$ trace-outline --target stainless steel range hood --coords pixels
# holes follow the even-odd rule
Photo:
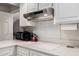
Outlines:
[[[29,20],[36,21],[42,21],[53,20],[54,16],[54,9],[52,8],[47,8],[42,10],[41,10],[29,13],[23,15],[24,17],[25,18]]]

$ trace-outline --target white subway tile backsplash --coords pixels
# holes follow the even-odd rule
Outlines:
[[[63,31],[65,30],[61,30],[61,25],[59,25],[53,24],[53,21],[47,21],[43,22],[37,22],[35,27],[34,32],[35,33],[39,36],[39,40],[41,41],[45,41],[50,42],[62,44],[75,46],[79,47],[79,30],[69,30],[65,31],[67,30]]]
[[[61,31],[61,39],[74,40],[79,40],[79,30],[72,30],[74,31],[70,30],[72,31]]]
[[[37,22],[35,27],[34,32],[35,33],[39,36],[39,40],[44,41],[49,41],[50,42],[51,41],[52,42],[56,40],[60,40],[60,25],[55,25],[54,26],[53,21],[47,21],[43,22]]]

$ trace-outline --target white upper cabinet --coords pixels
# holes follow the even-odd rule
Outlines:
[[[31,6],[33,5],[30,3],[31,5],[29,6],[29,4],[28,3],[25,3],[20,5],[20,26],[33,26],[35,24],[32,22],[27,20],[27,19],[24,18],[23,14],[29,13],[28,12],[32,12]],[[28,7],[29,7],[29,10],[28,10]],[[33,8],[33,9],[35,9]],[[34,11],[34,10],[33,11]]]
[[[27,13],[37,11],[38,9],[38,4],[36,3],[27,3]]]
[[[9,13],[3,12],[0,11],[0,38],[4,39],[2,40],[13,39],[13,15]],[[4,38],[4,36],[5,36],[5,37]]]
[[[79,4],[77,3],[55,3],[54,6],[55,10],[54,15],[55,13],[55,18],[54,21],[55,19],[55,23],[61,23],[59,24],[66,23],[79,23]]]
[[[36,11],[38,10],[38,4],[36,3],[25,3],[20,5],[20,9],[23,14]]]
[[[39,10],[52,7],[54,5],[51,3],[39,3]]]
[[[27,3],[22,3],[24,4],[20,4],[20,11],[22,14],[27,13]]]

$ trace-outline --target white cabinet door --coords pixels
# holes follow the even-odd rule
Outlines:
[[[24,18],[23,14],[27,13],[27,4],[20,4],[20,26],[26,26],[27,25],[26,21],[27,23],[27,19]]]
[[[25,48],[21,47],[17,47],[17,56],[29,56],[29,50]]]
[[[51,3],[39,3],[39,10],[47,8],[53,7],[53,4]]]
[[[2,22],[0,22],[0,40],[2,40]]]
[[[36,3],[27,3],[27,13],[37,11],[38,9],[38,4]]]
[[[0,56],[14,56],[14,50],[15,52],[14,46],[12,46],[10,47],[0,48]]]
[[[78,21],[79,17],[79,4],[77,3],[57,3],[53,6],[55,6],[55,21],[58,22],[64,22],[73,23],[77,21],[78,23],[79,19]]]
[[[34,51],[30,51],[30,56],[48,56],[48,55],[40,52]]]
[[[20,4],[20,12],[22,12],[22,14],[27,13],[27,9],[28,11],[27,7],[28,9],[27,4],[28,3],[24,3]]]
[[[33,12],[35,8],[36,11],[35,7],[30,7],[32,6],[32,3],[31,5],[27,3],[23,3],[25,4],[21,4],[20,7],[20,26],[33,26],[35,24],[31,24],[34,22],[28,21],[28,20],[24,18],[23,14],[25,14],[29,12],[32,12],[32,8],[33,8]],[[33,5],[33,6],[34,6],[35,5]],[[29,10],[28,11],[28,9],[29,9]]]
[[[23,14],[36,11],[38,10],[38,3],[25,3],[20,5],[20,10],[22,13]]]
[[[7,22],[2,22],[2,35],[6,37],[3,37],[4,40],[7,39],[11,38],[9,36],[9,23]]]
[[[2,35],[0,35],[3,41],[3,39],[13,39],[13,18],[12,14],[11,14],[4,12],[0,12],[0,34]],[[4,36],[5,36],[5,37],[4,38]]]
[[[9,32],[9,23],[7,22],[3,22],[2,25],[2,30],[3,34],[8,34]]]

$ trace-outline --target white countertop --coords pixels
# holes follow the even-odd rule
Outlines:
[[[35,50],[46,53],[53,55],[64,56],[79,56],[79,48],[68,48],[62,45],[52,43],[44,42],[38,42],[40,41],[36,42],[31,42],[27,41],[26,43],[26,41],[14,40],[7,40],[5,41],[0,41],[0,48],[2,48],[15,45],[21,46],[26,48]]]

